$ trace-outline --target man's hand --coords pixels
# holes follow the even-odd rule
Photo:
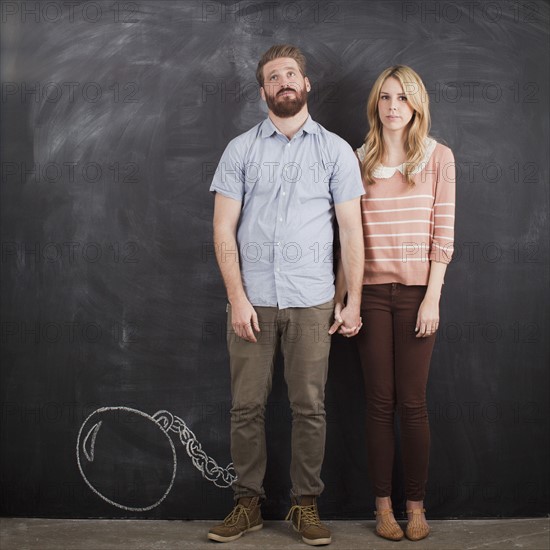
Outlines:
[[[344,304],[338,302],[335,304],[334,317],[334,322],[330,328],[329,329],[328,333],[331,335],[335,333],[340,327],[343,323],[343,319],[341,317],[341,312],[344,307],[345,307]]]
[[[356,336],[362,326],[362,320],[360,316],[359,308],[353,308],[340,303],[336,303],[334,313],[335,321],[329,330],[329,334],[333,335],[336,331],[344,336],[351,337]]]
[[[253,307],[247,299],[243,299],[231,304],[231,321],[234,332],[239,337],[250,342],[256,343],[257,341],[254,331],[260,332],[257,314]]]

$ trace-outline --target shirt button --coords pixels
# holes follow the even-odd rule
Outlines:
[[[287,147],[290,147],[291,143],[290,145],[290,141],[287,145]]]
[[[283,191],[282,194],[284,196],[286,196],[286,192]]]
[[[280,242],[278,242],[277,241],[276,246],[280,246]]]
[[[282,216],[281,218],[280,216],[279,221],[282,222],[283,220]]]
[[[277,268],[277,272],[280,272],[280,268]]]

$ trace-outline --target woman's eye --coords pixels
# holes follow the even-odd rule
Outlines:
[[[399,100],[400,98],[400,100],[405,102],[407,101],[407,97],[405,96],[400,96]]]

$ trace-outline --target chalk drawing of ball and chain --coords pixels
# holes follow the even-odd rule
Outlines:
[[[235,481],[236,477],[232,462],[224,469],[204,452],[195,435],[182,419],[162,409],[151,416],[139,410],[126,407],[100,407],[89,415],[79,430],[76,453],[79,470],[90,489],[111,505],[130,511],[147,511],[157,506],[166,498],[174,483],[177,465],[176,450],[170,434],[177,434],[193,464],[201,473],[204,478],[221,488],[227,488]]]

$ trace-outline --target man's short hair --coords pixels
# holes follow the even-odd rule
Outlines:
[[[306,77],[306,59],[300,49],[290,44],[279,44],[271,47],[263,54],[257,66],[256,75],[257,81],[262,88],[264,84],[263,68],[265,64],[276,59],[285,57],[294,59],[298,66],[302,76]]]

